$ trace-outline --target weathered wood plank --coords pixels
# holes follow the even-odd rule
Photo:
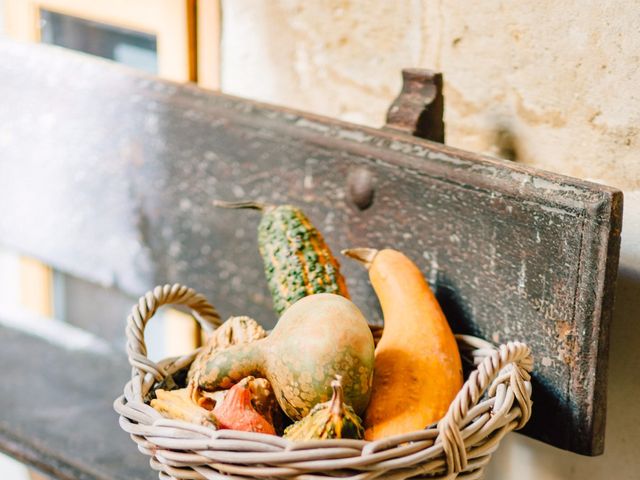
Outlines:
[[[426,272],[456,329],[500,342],[514,338],[529,342],[536,356],[534,416],[526,433],[545,442],[584,454],[602,453],[605,416],[608,327],[618,257],[622,196],[617,190],[477,155],[400,134],[365,128],[152,79],[120,67],[49,48],[1,43],[0,48],[0,143],[2,147],[0,202],[5,207],[0,219],[0,242],[42,258],[64,270],[138,295],[156,283],[182,282],[205,292],[224,314],[250,314],[268,326],[275,323],[256,245],[257,213],[215,210],[211,205],[212,199],[256,199],[273,202],[293,202],[303,207],[325,234],[335,251],[352,246],[392,246],[408,253]],[[368,169],[374,177],[375,193],[372,206],[362,212],[348,201],[346,178],[356,168]],[[345,260],[344,268],[353,297],[370,319],[380,321],[377,303],[360,268]]]
[[[120,395],[130,369],[123,352],[100,353],[62,348],[30,335],[0,325],[0,357],[3,367],[3,383],[0,398],[0,450],[58,479],[69,480],[149,480],[158,477],[149,467],[147,458],[139,454],[126,433],[121,430],[112,409],[113,399]]]

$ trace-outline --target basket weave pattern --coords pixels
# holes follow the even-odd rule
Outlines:
[[[220,316],[202,295],[187,287],[176,284],[158,287],[139,299],[128,318],[127,333],[127,350],[133,376],[114,403],[121,427],[130,434],[141,452],[150,456],[150,466],[159,472],[160,479],[214,479],[293,478],[303,480],[346,478],[353,480],[426,478],[433,479],[480,479],[484,468],[504,435],[525,425],[531,414],[531,391],[530,374],[533,363],[529,348],[520,342],[509,342],[497,348],[487,342],[471,336],[457,336],[462,357],[474,363],[475,368],[452,403],[446,415],[437,425],[418,431],[373,442],[349,439],[294,442],[277,436],[229,430],[216,430],[185,422],[165,418],[142,401],[154,384],[191,363],[198,351],[185,356],[167,359],[156,364],[148,359],[144,338],[144,327],[160,306],[172,304],[186,306],[192,310],[197,320],[206,328],[220,326]]]

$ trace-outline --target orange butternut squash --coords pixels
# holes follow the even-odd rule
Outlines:
[[[360,261],[368,268],[370,280],[379,300],[384,315],[384,330],[375,351],[374,375],[371,400],[365,415],[365,439],[372,440],[423,429],[444,416],[451,402],[463,384],[462,365],[455,338],[435,296],[417,266],[402,253],[391,249],[377,250],[364,248],[343,251],[345,255]]]

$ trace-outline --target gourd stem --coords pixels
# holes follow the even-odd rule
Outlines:
[[[333,390],[330,408],[331,413],[335,415],[341,415],[342,411],[344,398],[342,386],[342,375],[336,375],[335,379],[331,382],[331,386]]]
[[[362,263],[368,271],[371,266],[375,257],[379,251],[376,249],[360,247],[361,248],[346,249],[341,251],[342,254],[346,256],[356,260]]]
[[[223,208],[234,209],[252,209],[262,211],[267,210],[273,206],[258,202],[250,201],[228,202],[220,200],[213,200],[213,205],[217,207]]]

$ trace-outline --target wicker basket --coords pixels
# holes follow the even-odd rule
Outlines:
[[[129,360],[132,366],[132,379],[125,385],[124,394],[113,403],[122,428],[129,433],[141,452],[150,456],[150,466],[158,472],[161,479],[211,479],[292,478],[306,480],[345,478],[353,480],[425,478],[434,479],[477,479],[482,477],[484,468],[506,433],[524,426],[531,414],[531,390],[530,375],[532,360],[528,346],[518,342],[510,342],[497,348],[482,340],[468,336],[457,336],[463,358],[477,367],[471,373],[443,419],[437,424],[426,429],[373,442],[354,440],[332,440],[293,442],[277,436],[228,430],[214,430],[186,422],[166,419],[142,400],[156,382],[192,363],[197,351],[183,357],[167,359],[157,364],[148,359],[143,334],[146,323],[162,305],[174,304],[188,306],[205,329],[220,325],[220,316],[203,296],[186,287],[177,284],[158,287],[141,298],[128,319],[127,331]]]

